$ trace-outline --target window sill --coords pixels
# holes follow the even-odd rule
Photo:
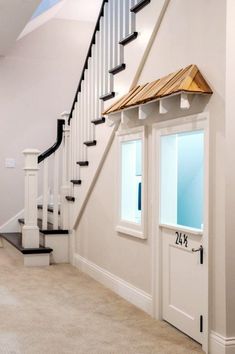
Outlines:
[[[142,239],[146,239],[146,237],[145,237],[143,232],[141,231],[136,230],[128,227],[120,226],[116,226],[116,231],[119,233],[127,234],[127,235]]]
[[[165,224],[159,224],[159,227],[162,228],[168,229],[170,230],[183,232],[188,233],[193,235],[202,236],[203,234],[203,230],[194,228],[192,228],[184,226],[177,225]]]

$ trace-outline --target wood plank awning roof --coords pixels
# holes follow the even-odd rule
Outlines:
[[[107,115],[111,113],[117,112],[135,106],[143,104],[173,95],[182,93],[197,94],[212,94],[213,92],[196,65],[191,65],[187,67],[176,72],[170,74],[162,78],[146,84],[137,86],[117,101],[102,114]]]

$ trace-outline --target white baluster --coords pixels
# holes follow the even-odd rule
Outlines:
[[[68,205],[65,199],[65,196],[69,194],[70,189],[69,172],[69,144],[70,128],[68,124],[68,120],[69,114],[65,112],[61,114],[62,118],[65,119],[64,133],[62,147],[62,185],[60,190],[61,192],[61,205],[60,212],[61,228],[67,230],[69,227],[69,210]]]
[[[97,44],[94,44],[92,49],[91,66],[91,102],[90,129],[90,141],[95,140],[95,133],[94,126],[91,122],[94,118],[96,114],[96,76],[95,67],[97,58],[96,54],[97,50]]]
[[[25,209],[24,213],[25,223],[22,230],[22,244],[24,248],[39,248],[39,229],[37,225],[37,207],[38,185],[38,156],[40,152],[35,149],[28,149],[23,151],[25,158],[25,163],[24,167],[25,173]]]
[[[48,168],[48,158],[46,158],[43,163],[43,201],[42,208],[43,206],[42,212],[43,216],[42,217],[43,223],[42,221],[42,226],[43,230],[45,230],[47,229],[48,217],[48,212],[49,194],[49,190],[48,175],[49,177]]]
[[[118,64],[122,64],[124,60],[124,50],[123,46],[118,43],[124,38],[124,18],[123,14],[124,10],[124,5],[123,0],[116,0],[115,3],[117,2],[118,7],[117,16],[118,24],[117,22],[118,28],[118,41],[117,52]]]
[[[73,142],[74,138],[73,137],[74,131],[73,127],[74,123],[74,111],[73,109],[72,118],[70,122],[70,160],[69,171],[70,169],[69,178],[70,180],[73,179],[73,172],[74,174],[73,165]],[[74,108],[75,110],[75,107]]]
[[[88,125],[87,123],[88,119],[88,108],[89,104],[88,89],[88,69],[86,69],[84,76],[84,128],[84,139],[83,143],[88,140],[88,133],[87,129]],[[84,157],[84,161],[87,160],[87,147],[83,144]]]
[[[54,230],[58,229],[58,210],[59,210],[58,206],[59,188],[59,153],[57,150],[54,154],[54,167],[53,186],[53,228]]]
[[[99,96],[101,97],[104,93],[105,80],[104,79],[104,38],[103,31],[104,33],[103,23],[104,21],[103,16],[100,21],[100,26],[99,45],[99,70],[100,74],[99,79]],[[101,112],[103,111],[103,101],[99,99],[99,113],[101,116]]]
[[[87,89],[86,93],[86,103],[87,111],[86,124],[87,128],[86,141],[89,141],[90,139],[90,124],[91,106],[91,58],[89,58],[88,61],[87,77],[86,88]]]
[[[80,167],[77,163],[78,160],[79,162],[79,154],[81,138],[80,129],[81,111],[81,93],[78,93],[78,95],[77,100],[78,100],[77,104],[76,121],[76,146],[75,161],[76,175],[79,180],[80,178]]]
[[[129,4],[129,0],[124,0],[123,9],[123,39],[127,37],[129,34],[129,22],[130,18],[129,14],[130,8]]]
[[[135,4],[135,0],[129,0],[129,30],[129,34],[133,33],[135,30],[135,19],[136,17],[134,13],[130,11],[130,10]]]
[[[74,110],[74,115],[73,120],[74,118],[73,127],[73,142],[72,146],[73,150],[73,179],[76,179],[77,177],[77,166],[76,162],[77,146],[77,121],[78,107],[78,103],[76,103]]]
[[[104,9],[104,55],[104,78],[105,82],[104,89],[104,94],[107,94],[109,89],[109,77],[108,70],[109,70],[108,66],[109,62],[108,63],[109,53],[109,45],[108,41],[109,39],[109,35],[108,30],[109,32],[108,13],[108,6],[106,2]]]
[[[100,77],[101,79],[100,70],[100,31],[97,31],[96,36],[96,57],[94,73],[95,75],[95,98],[94,96],[95,102],[94,119],[98,119],[100,114],[99,109],[101,100],[99,99],[100,95]],[[95,126],[93,127],[94,131],[95,131]]]
[[[108,70],[112,69],[113,67],[113,50],[114,46],[113,33],[114,16],[113,15],[113,0],[110,0],[108,4],[108,36],[109,34],[108,41],[108,49],[109,47],[108,54]],[[110,88],[109,91],[111,91]]]
[[[84,153],[84,151],[85,147],[83,143],[84,141],[84,131],[85,113],[85,99],[84,95],[85,87],[85,83],[83,79],[81,86],[81,111],[80,128],[80,137],[81,135],[80,142],[80,156],[79,161],[82,161],[84,158],[85,151]]]
[[[118,4],[119,0],[111,0],[112,2],[112,19],[111,21],[113,29],[112,28],[113,40],[113,46],[112,63],[110,69],[115,68],[118,64],[118,48],[119,44],[117,43],[119,42],[118,35],[118,14],[119,16],[118,9]]]

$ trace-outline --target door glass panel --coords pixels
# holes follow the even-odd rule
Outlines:
[[[141,225],[141,216],[142,202],[141,198],[142,190],[142,140],[134,140],[130,141],[122,142],[121,147],[121,170],[122,168],[121,177],[121,219],[127,221],[136,223]]]
[[[199,229],[203,229],[203,212],[204,176],[204,131],[192,131],[190,132],[161,136],[161,223],[165,224],[178,225]]]

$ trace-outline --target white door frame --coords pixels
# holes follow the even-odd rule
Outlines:
[[[187,130],[187,125],[195,123],[195,128],[199,128],[204,130],[204,150],[205,162],[204,185],[205,189],[204,194],[204,228],[203,232],[204,262],[204,273],[203,280],[205,292],[203,303],[203,340],[202,347],[205,352],[208,353],[209,329],[209,112],[199,114],[187,116],[182,118],[177,118],[157,123],[153,125],[152,136],[152,186],[153,186],[152,201],[153,212],[152,217],[152,234],[153,238],[152,247],[152,278],[153,314],[154,318],[161,320],[162,318],[162,258],[161,251],[162,247],[161,238],[159,232],[159,227],[160,223],[159,216],[160,209],[159,211],[160,200],[159,196],[160,186],[160,175],[158,167],[160,164],[160,130],[167,129],[169,134],[174,133],[178,126],[184,126]]]

